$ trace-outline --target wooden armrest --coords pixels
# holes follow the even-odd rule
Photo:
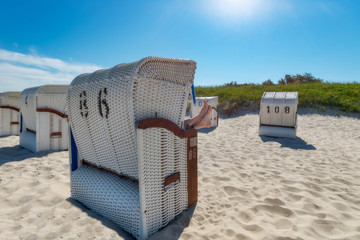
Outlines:
[[[165,188],[173,183],[174,183],[180,180],[180,172],[176,172],[174,173],[169,176],[165,178],[164,185]]]
[[[143,120],[138,123],[138,127],[139,129],[158,128],[163,128],[171,132],[178,137],[182,139],[193,135],[195,134],[193,133],[198,131],[196,129],[192,129],[184,130],[179,127],[173,122],[169,120],[162,118],[149,118],[144,120]]]
[[[56,110],[47,108],[39,108],[35,111],[40,112],[47,112],[55,114],[62,118],[68,118],[68,115],[62,113]]]
[[[0,106],[0,108],[5,109],[9,109],[14,110],[18,112],[19,112],[19,108],[8,106]]]

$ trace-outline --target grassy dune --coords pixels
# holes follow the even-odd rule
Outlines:
[[[299,92],[299,107],[310,107],[318,109],[321,112],[326,111],[326,108],[331,107],[335,107],[340,109],[345,112],[349,112],[360,113],[360,83],[354,83],[342,84],[340,83],[308,83],[304,84],[272,85],[258,85],[254,84],[234,85],[229,85],[213,87],[195,87],[196,97],[207,96],[219,96],[219,109],[222,113],[230,115],[241,110],[258,110],[260,106],[260,102],[263,92],[288,92],[295,91]]]

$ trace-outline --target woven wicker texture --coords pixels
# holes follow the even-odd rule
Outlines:
[[[118,65],[110,69],[100,70],[90,74],[83,74],[75,78],[69,87],[68,100],[68,110],[72,132],[78,149],[79,157],[90,163],[129,177],[139,180],[138,184],[125,180],[106,172],[90,167],[82,165],[76,170],[72,172],[71,183],[72,196],[92,209],[115,222],[139,239],[144,239],[164,226],[177,215],[187,208],[187,140],[179,138],[166,129],[153,128],[147,129],[137,129],[137,123],[142,120],[155,117],[168,119],[183,129],[188,94],[194,78],[196,63],[188,60],[183,60],[149,57],[133,63]],[[170,185],[165,188],[165,178],[175,173],[180,173],[180,180]],[[92,169],[91,176],[87,176],[88,169]],[[109,188],[116,185],[117,183],[119,188]],[[99,191],[104,188],[113,190]],[[111,206],[115,201],[117,206]],[[128,211],[133,214],[127,216]]]
[[[137,62],[126,64],[121,64],[109,69],[97,71],[91,74],[83,74],[75,78],[69,87],[68,102],[69,115],[75,140],[82,157],[92,163],[131,177],[138,179],[137,147],[135,126],[138,121],[155,116],[165,118],[172,121],[182,128],[185,115],[186,101],[194,76],[196,66],[194,61],[149,57]]]
[[[140,170],[143,175],[143,181],[145,192],[145,208],[147,212],[146,217],[147,229],[150,235],[162,227],[166,226],[170,220],[187,208],[187,177],[186,154],[186,139],[180,139],[170,132],[164,129],[152,128],[153,129],[137,130],[142,133],[138,135],[143,143],[140,156],[142,157],[143,166]],[[176,172],[180,172],[180,182],[164,188],[164,178]]]
[[[75,171],[71,172],[71,191],[72,197],[78,200],[91,209],[118,224],[125,230],[132,233],[137,239],[139,237],[140,215],[139,192],[137,184],[120,178],[116,176],[85,165],[79,168]]]

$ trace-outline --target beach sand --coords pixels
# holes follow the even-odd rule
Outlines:
[[[293,140],[258,136],[259,115],[252,113],[220,120],[218,129],[200,130],[198,140],[199,195],[197,204],[178,217],[166,227],[150,237],[150,239],[274,239],[278,240],[303,239],[360,239],[360,114],[352,117],[311,114],[298,115],[297,139]],[[68,152],[46,152],[34,154],[20,147],[16,136],[0,137],[0,239],[134,239],[117,225],[86,208],[70,198]]]

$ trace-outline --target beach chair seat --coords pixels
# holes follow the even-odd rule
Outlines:
[[[71,196],[96,212],[112,220],[138,239],[145,239],[169,223],[172,219],[197,201],[197,130],[184,130],[184,124],[187,99],[194,77],[196,65],[194,61],[153,57],[149,57],[133,63],[118,65],[110,69],[99,70],[91,74],[83,74],[75,78],[69,88],[68,99],[71,145],[69,153],[71,170]]]
[[[93,211],[105,216],[117,224],[122,226],[123,229],[129,232],[139,232],[140,208],[138,184],[121,178],[113,174],[110,174],[104,171],[100,171],[96,168],[85,165],[75,171],[74,171],[71,177],[71,189],[72,197],[78,200],[78,201],[86,203],[86,206],[93,210]]]

